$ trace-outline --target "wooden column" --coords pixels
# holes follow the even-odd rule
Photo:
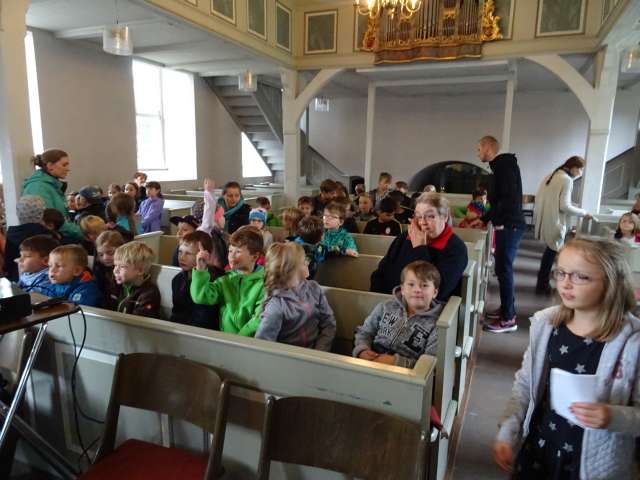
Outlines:
[[[33,171],[28,161],[34,152],[32,143],[25,50],[26,16],[29,0],[0,0],[0,163],[2,170],[5,205],[8,225],[17,225],[16,204],[21,192],[23,180]]]
[[[375,119],[376,89],[375,83],[369,81],[368,92],[367,112],[366,123],[366,137],[365,158],[364,177],[366,190],[369,191],[377,186],[376,180],[373,176],[372,160]]]

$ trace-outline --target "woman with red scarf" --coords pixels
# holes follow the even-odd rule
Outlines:
[[[401,234],[393,241],[387,253],[371,276],[371,291],[390,294],[395,286],[400,285],[400,273],[407,264],[417,260],[422,260],[432,263],[438,270],[441,276],[441,282],[437,299],[445,301],[457,291],[468,260],[467,250],[463,241],[453,233],[452,227],[446,223],[449,216],[449,203],[445,198],[437,193],[428,192],[421,195],[417,200],[415,212],[407,233]]]

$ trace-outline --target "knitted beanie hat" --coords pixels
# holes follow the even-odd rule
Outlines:
[[[249,221],[254,220],[258,220],[262,222],[264,224],[266,224],[267,220],[267,214],[265,210],[260,208],[256,208],[256,209],[251,210],[249,216]]]
[[[20,224],[33,223],[38,223],[42,222],[43,214],[45,207],[44,201],[41,197],[33,195],[27,195],[20,198],[16,208],[18,219]]]

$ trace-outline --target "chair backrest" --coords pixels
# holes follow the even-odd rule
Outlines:
[[[21,375],[28,353],[31,349],[35,336],[35,331],[31,329],[13,331],[0,337],[0,374],[9,384],[8,391],[13,391],[17,380]]]
[[[427,448],[426,435],[417,424],[396,416],[333,401],[306,397],[292,397],[277,399],[270,397],[267,402],[258,473],[259,480],[268,480],[271,460],[321,468],[339,472],[355,477],[369,479],[424,479]]]
[[[363,255],[356,258],[346,256],[329,258],[319,265],[314,279],[321,285],[354,290],[369,291],[371,274],[376,270],[382,257],[373,255]]]
[[[211,367],[183,358],[168,355],[147,353],[134,353],[130,354],[120,354],[115,369],[102,443],[97,456],[97,462],[114,449],[120,406],[126,406],[165,414],[172,418],[181,419],[193,424],[212,434],[213,439],[209,462],[216,461],[214,472],[219,472],[219,463],[221,456],[226,418],[229,387]],[[206,477],[215,478],[214,474]]]

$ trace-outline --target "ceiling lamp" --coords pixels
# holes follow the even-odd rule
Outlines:
[[[248,70],[238,75],[238,89],[243,92],[252,93],[256,93],[258,85],[258,77],[252,71]]]
[[[624,51],[622,56],[621,71],[624,73],[640,73],[640,44],[634,47]]]
[[[133,54],[133,44],[130,30],[128,26],[119,22],[118,4],[118,0],[114,0],[114,24],[105,26],[103,33],[103,50],[108,53],[123,56],[129,56]]]
[[[367,15],[372,18],[378,18],[385,12],[391,17],[397,17],[403,20],[408,20],[422,7],[422,0],[354,0],[359,14],[363,15]]]
[[[110,26],[106,26],[103,31],[103,49],[104,51],[115,55],[128,56],[132,55],[133,51],[133,45],[129,27],[127,25],[118,24]]]

